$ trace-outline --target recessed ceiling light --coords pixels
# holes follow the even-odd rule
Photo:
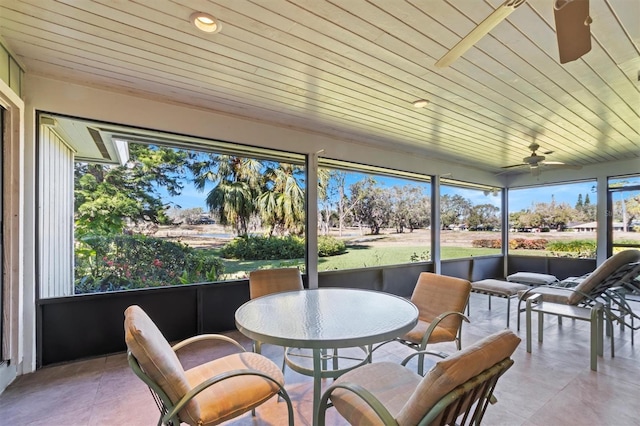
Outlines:
[[[429,101],[424,99],[420,99],[413,102],[413,106],[417,108],[422,108],[426,107],[429,103]]]
[[[215,18],[211,15],[203,12],[194,12],[190,17],[190,21],[195,27],[204,32],[211,33],[216,33],[220,31],[221,27],[221,23]]]

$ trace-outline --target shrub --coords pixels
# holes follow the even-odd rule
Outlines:
[[[85,293],[153,287],[211,281],[217,281],[222,274],[224,269],[221,259],[197,250],[180,243],[139,235],[112,235],[108,236],[88,235],[76,244],[75,255],[76,262],[75,277],[75,293]]]
[[[594,258],[596,253],[596,242],[593,240],[573,240],[569,241],[554,241],[548,244],[547,248],[554,256],[561,257]]]
[[[532,239],[517,238],[509,240],[509,248],[512,250],[519,249],[544,250],[548,242],[546,239]],[[478,248],[489,248],[500,249],[502,245],[501,239],[478,239],[472,241],[472,246]]]
[[[230,259],[251,260],[273,260],[302,258],[305,254],[305,247],[303,239],[295,236],[279,237],[272,237],[252,236],[246,235],[235,238],[221,249],[221,253],[222,257]]]
[[[342,254],[346,252],[346,246],[344,242],[333,237],[329,236],[319,236],[318,241],[318,257],[327,257]]]
[[[509,248],[512,250],[520,249],[537,250],[545,250],[549,240],[543,239],[532,239],[516,238],[509,240]]]
[[[483,248],[498,248],[498,249],[502,247],[501,240],[502,239],[478,239],[472,241],[472,247]]]

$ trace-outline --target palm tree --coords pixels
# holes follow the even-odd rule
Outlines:
[[[268,167],[264,173],[266,181],[266,190],[257,197],[257,205],[264,225],[269,227],[269,235],[273,234],[274,230],[279,229],[281,233],[287,231],[293,234],[301,234],[304,229],[305,195],[304,190],[300,185],[299,175],[305,171],[302,167],[285,163],[278,163],[277,166]]]
[[[209,209],[217,212],[221,225],[233,225],[238,235],[246,235],[248,231],[248,226],[251,216],[256,213],[256,207],[255,200],[264,187],[261,174],[262,164],[256,159],[225,155],[217,155],[211,154],[208,160],[197,163],[193,169],[195,176],[194,181],[197,189],[203,190],[206,182],[210,181],[215,183],[215,187],[209,192],[206,198],[206,202]]]

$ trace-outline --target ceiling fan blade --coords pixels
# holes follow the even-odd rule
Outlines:
[[[524,164],[518,164],[501,167],[503,169],[520,168],[529,167],[529,164]]]
[[[592,21],[589,15],[589,0],[556,0],[554,6],[554,15],[560,62],[562,64],[576,60],[591,50],[591,42],[590,25]]]
[[[519,6],[527,0],[507,0],[469,33],[441,58],[434,65],[441,68],[448,66],[461,56],[477,42],[513,12]]]
[[[582,166],[576,165],[570,165],[560,161],[552,161],[546,160],[544,156],[538,155],[535,152],[540,148],[538,144],[535,142],[529,145],[529,149],[532,151],[530,156],[523,158],[523,163],[501,167],[503,171],[495,175],[502,175],[500,174],[510,173],[510,169],[523,168],[529,168],[532,175],[536,177],[541,175],[542,169],[567,169],[578,170],[582,168]],[[550,154],[553,151],[549,151]]]
[[[560,169],[564,169],[579,170],[583,167],[579,165],[572,165],[561,162],[553,161],[546,162],[548,161],[546,161],[541,163],[544,167],[549,168]]]

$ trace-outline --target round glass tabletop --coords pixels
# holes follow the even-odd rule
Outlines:
[[[368,290],[336,288],[315,289],[277,293],[254,299],[244,304],[236,311],[235,318],[238,329],[249,338],[271,344],[304,348],[333,348],[361,346],[392,339],[412,329],[417,322],[418,310],[409,300],[386,293]]]

